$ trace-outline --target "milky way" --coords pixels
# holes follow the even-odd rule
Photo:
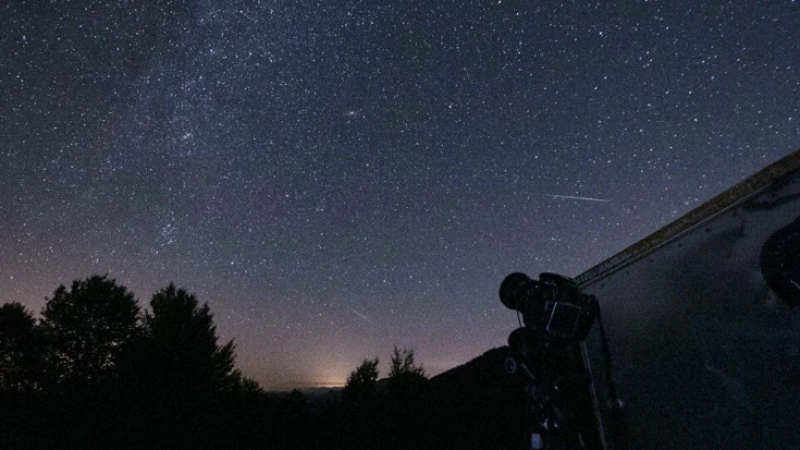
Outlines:
[[[768,164],[800,148],[800,4],[790,1],[751,2],[641,1],[606,2],[470,1],[298,1],[2,2],[0,16],[0,302],[19,301],[37,313],[58,284],[104,272],[135,292],[143,306],[154,292],[172,281],[209,302],[223,339],[236,338],[239,367],[268,388],[340,384],[363,357],[381,356],[383,369],[394,344],[413,349],[432,375],[504,343],[517,320],[496,298],[500,282],[509,271],[556,272],[574,276],[656,230]]]

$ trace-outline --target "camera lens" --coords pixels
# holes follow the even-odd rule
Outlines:
[[[500,299],[504,306],[510,309],[516,310],[520,310],[523,306],[531,290],[536,282],[523,273],[512,273],[505,278],[501,284],[499,292]]]

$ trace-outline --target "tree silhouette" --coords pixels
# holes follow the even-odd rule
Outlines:
[[[46,338],[54,367],[50,374],[58,385],[69,385],[96,386],[111,377],[121,354],[138,332],[138,319],[139,309],[132,293],[106,276],[93,276],[83,280],[75,280],[68,291],[62,284],[48,300],[42,313],[41,326]]]
[[[378,367],[379,360],[376,356],[374,359],[364,359],[360,365],[349,375],[342,394],[345,401],[362,401],[370,398],[376,395],[377,380],[379,375]]]
[[[417,366],[415,362],[415,353],[413,349],[407,349],[399,350],[397,346],[394,346],[393,353],[390,364],[389,378],[392,379],[400,378],[413,379],[426,379],[424,368],[421,365]]]
[[[207,304],[199,305],[195,296],[171,284],[154,295],[150,303],[152,311],[145,314],[145,326],[148,337],[152,342],[154,350],[159,357],[161,365],[166,371],[167,380],[176,381],[183,385],[192,381],[199,383],[196,387],[217,392],[235,389],[241,385],[242,379],[240,372],[235,369],[235,356],[233,339],[224,345],[219,345],[212,314]]]
[[[372,359],[364,359],[360,365],[349,375],[345,386],[342,392],[340,407],[334,413],[333,419],[329,425],[329,435],[327,439],[334,448],[354,449],[380,448],[380,428],[378,382],[378,366],[380,360],[376,357]]]
[[[33,315],[24,308],[20,303],[12,302],[0,306],[0,390],[7,391],[28,391],[41,389],[42,347],[41,331],[37,326]]]
[[[273,442],[281,444],[270,448],[296,448],[310,442],[310,423],[305,399],[298,392],[281,402],[267,395],[254,380],[243,377],[234,366],[235,358],[233,341],[220,345],[208,304],[199,305],[195,296],[171,284],[153,295],[148,312],[141,316],[133,295],[107,276],[94,276],[72,282],[70,289],[60,286],[46,304],[39,322],[19,303],[0,305],[0,448],[103,448],[148,449],[257,448]]]
[[[386,449],[422,449],[430,447],[431,426],[430,405],[431,392],[423,367],[415,362],[415,353],[413,349],[405,349],[401,350],[394,346],[390,366],[384,412],[385,434],[387,438]]]
[[[233,340],[220,346],[212,314],[207,304],[200,305],[196,296],[171,284],[152,296],[150,310],[144,313],[144,336],[132,355],[127,383],[138,401],[131,405],[133,415],[140,418],[141,422],[128,424],[132,432],[140,433],[136,439],[142,448],[196,448],[223,447],[222,417],[229,410],[232,397],[258,388],[252,381],[245,381],[234,365],[235,357]]]

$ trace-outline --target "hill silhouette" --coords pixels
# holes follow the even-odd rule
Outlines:
[[[489,350],[468,362],[433,377],[429,381],[435,397],[437,421],[440,425],[441,433],[437,438],[444,444],[453,448],[486,448],[509,449],[525,448],[526,437],[525,430],[525,421],[524,381],[519,377],[508,375],[504,370],[504,360],[511,355],[511,349],[506,346]]]

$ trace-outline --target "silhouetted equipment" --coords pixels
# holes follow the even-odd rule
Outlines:
[[[575,341],[584,341],[595,320],[597,308],[597,302],[594,296],[583,294],[575,283],[571,279],[551,273],[541,273],[539,282],[522,273],[512,273],[503,280],[500,289],[500,299],[505,306],[520,312],[527,327],[541,334],[543,338],[550,340]]]
[[[528,401],[529,448],[554,450],[571,449],[605,449],[601,424],[592,394],[592,378],[584,362],[579,343],[585,340],[596,319],[600,322],[601,333],[606,361],[606,378],[609,397],[618,408],[619,404],[611,377],[611,361],[600,317],[599,304],[594,296],[584,294],[573,280],[556,274],[542,273],[537,281],[522,273],[512,273],[502,281],[499,293],[502,304],[522,315],[525,326],[514,330],[509,336],[509,345],[516,356],[507,358],[504,369],[510,374],[522,374],[526,380],[526,394]]]
[[[772,234],[763,245],[760,257],[760,265],[764,279],[775,294],[789,305],[793,307],[800,305],[800,216],[789,225],[779,229]]]

